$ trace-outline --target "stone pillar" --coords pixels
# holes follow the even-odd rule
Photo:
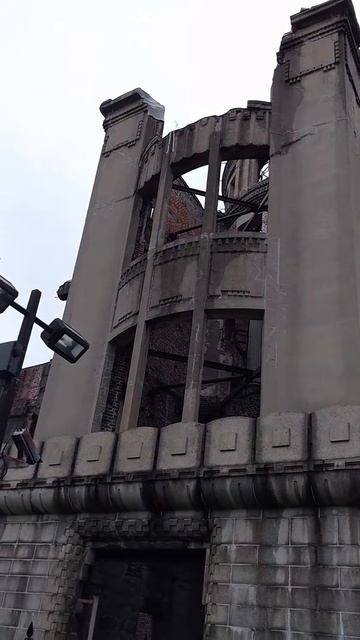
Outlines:
[[[292,17],[292,32],[283,37],[273,82],[272,100],[269,215],[269,243],[264,332],[262,390],[262,414],[283,411],[309,411],[335,404],[357,404],[359,400],[360,378],[360,218],[359,213],[360,191],[360,102],[359,53],[360,34],[351,0],[334,0],[303,11]]]
[[[153,136],[162,132],[164,108],[139,88],[116,99],[104,102],[100,108],[104,118],[105,140],[100,159],[64,317],[66,321],[83,334],[90,343],[90,351],[75,365],[70,365],[56,355],[53,361],[37,427],[38,439],[64,434],[81,435],[100,427],[102,397],[106,397],[107,360],[109,349],[109,333],[111,329],[115,298],[124,260],[129,235],[132,231],[131,224],[137,224],[136,217],[133,213],[136,209],[136,190],[139,164],[143,150]]]

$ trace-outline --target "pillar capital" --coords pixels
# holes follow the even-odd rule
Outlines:
[[[140,88],[136,88],[114,99],[108,99],[101,103],[100,108],[101,114],[105,117],[105,121],[120,114],[124,115],[130,115],[133,111],[138,109],[145,110],[153,117],[156,119],[163,120],[164,112],[164,106],[153,99],[150,95]]]
[[[304,9],[297,13],[291,16],[292,34],[285,34],[283,42],[288,41],[290,35],[300,36],[305,32],[314,27],[318,29],[325,23],[341,21],[346,20],[350,31],[354,39],[356,46],[360,46],[360,29],[357,20],[352,0],[329,0],[329,1],[308,9]]]

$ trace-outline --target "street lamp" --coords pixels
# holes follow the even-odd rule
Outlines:
[[[15,301],[19,293],[11,283],[0,275],[0,313],[2,313],[10,306],[20,312],[24,317],[16,342],[0,343],[0,448],[4,441],[15,393],[16,380],[21,371],[34,323],[42,328],[41,338],[48,347],[70,363],[76,363],[89,348],[89,343],[76,331],[60,319],[56,319],[49,324],[44,322],[36,316],[41,294],[38,290],[32,290],[26,309]],[[20,443],[23,439],[23,449],[27,450],[26,434],[19,434],[17,438]],[[19,448],[18,440],[15,445]],[[26,456],[30,460],[32,456]]]

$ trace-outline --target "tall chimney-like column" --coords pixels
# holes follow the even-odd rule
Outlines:
[[[272,99],[269,216],[269,244],[263,350],[262,389],[262,415],[283,411],[309,411],[336,404],[360,404],[360,101],[359,52],[360,34],[351,0],[332,0],[317,7],[303,11],[292,17],[292,32],[283,37],[273,82]]]
[[[134,235],[131,226],[134,221],[133,216],[139,167],[142,152],[153,136],[162,132],[164,108],[141,89],[137,89],[114,100],[108,100],[101,105],[100,110],[104,117],[105,140],[99,163],[66,308],[64,318],[90,342],[90,348],[86,355],[72,367],[55,355],[41,408],[36,434],[39,439],[62,435],[81,435],[99,428],[99,400],[105,389],[104,378],[115,299],[126,253],[129,234]]]

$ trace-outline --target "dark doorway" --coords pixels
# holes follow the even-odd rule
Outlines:
[[[205,553],[201,550],[189,550],[180,552],[168,551],[116,551],[98,552],[83,594],[84,608],[81,635],[81,640],[151,640],[201,640],[203,633],[204,613],[202,603],[202,595]],[[94,616],[94,603],[96,603],[96,611]],[[93,626],[93,632],[88,626]]]

